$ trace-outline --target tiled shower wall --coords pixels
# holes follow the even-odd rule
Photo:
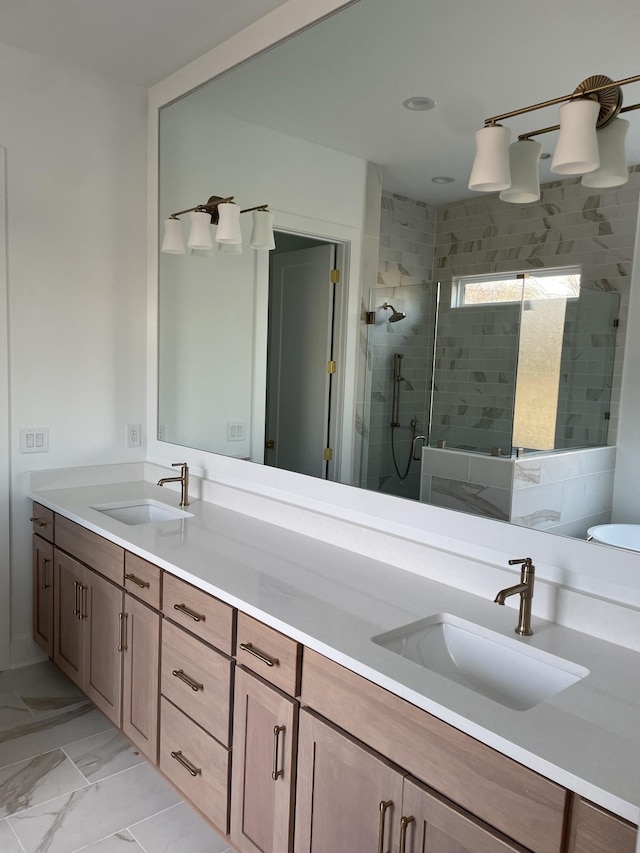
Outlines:
[[[541,201],[521,206],[502,202],[496,195],[476,197],[437,208],[434,278],[449,283],[454,276],[534,270],[541,268],[582,265],[582,287],[587,291],[619,293],[621,322],[618,329],[609,330],[610,340],[605,342],[605,347],[615,340],[615,366],[611,400],[608,442],[615,444],[625,327],[638,209],[638,192],[640,185],[640,165],[630,168],[630,181],[623,187],[599,192],[583,187],[578,179],[548,183],[541,187]],[[579,368],[601,360],[602,352],[591,358],[586,350],[589,343],[576,338],[572,357],[576,364],[563,370],[565,402],[574,397],[579,404],[586,401],[586,370]],[[470,384],[466,398],[471,403],[478,391]],[[581,377],[577,382],[569,381],[575,376]],[[574,418],[568,426],[577,427]],[[572,437],[568,434],[567,441],[570,447]]]
[[[433,343],[436,289],[431,280],[434,252],[436,207],[383,191],[381,201],[378,267],[376,285],[369,290],[367,310],[375,311],[375,326],[368,326],[367,399],[371,400],[367,433],[362,442],[364,479],[361,484],[368,488],[415,499],[419,499],[420,477],[420,461],[411,461],[406,479],[402,480],[396,472],[391,451],[391,433],[393,386],[393,357],[395,352],[402,353],[402,374],[404,378],[400,392],[400,427],[394,430],[394,447],[400,473],[404,475],[411,450],[412,418],[416,419],[416,434],[423,433],[427,427],[430,390],[429,382]],[[387,301],[398,310],[406,312],[407,318],[396,323],[388,323],[390,312],[380,307]]]

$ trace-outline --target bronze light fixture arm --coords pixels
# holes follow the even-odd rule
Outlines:
[[[560,129],[560,124],[555,124],[557,125],[549,126],[518,135],[518,140],[527,140],[533,137],[556,131]],[[640,109],[640,103],[634,105],[630,105],[619,110],[619,114],[629,112]]]
[[[194,212],[204,212],[210,214],[214,223],[217,221],[217,209],[220,204],[227,203],[231,203],[235,200],[233,196],[224,198],[215,196],[211,196],[206,204],[200,204],[193,207],[170,214],[170,219],[176,219],[187,213]],[[268,210],[268,204],[264,204],[246,209],[242,209],[239,213],[244,213],[256,211],[263,211]]]
[[[582,97],[587,97],[610,90],[618,90],[625,85],[640,81],[640,75],[635,75],[616,81],[611,80],[598,75],[587,79],[580,84],[573,93],[521,108],[485,119],[484,126],[493,126],[503,120]],[[619,106],[613,116],[606,115],[606,122],[616,115],[619,110]],[[544,129],[546,133],[554,128]],[[544,131],[535,131],[534,133],[539,133]],[[618,94],[618,98],[621,103],[621,98]]]

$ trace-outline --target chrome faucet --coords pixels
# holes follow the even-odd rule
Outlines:
[[[531,627],[531,613],[535,572],[535,568],[530,557],[514,559],[508,561],[509,565],[522,565],[520,583],[499,591],[494,602],[503,606],[507,597],[516,594],[520,594],[520,603],[518,623],[514,632],[525,637],[533,634]]]
[[[172,467],[181,467],[181,476],[161,478],[157,483],[158,486],[162,486],[166,483],[173,482],[181,482],[181,494],[180,507],[189,506],[188,492],[189,484],[189,469],[187,463],[173,463]]]

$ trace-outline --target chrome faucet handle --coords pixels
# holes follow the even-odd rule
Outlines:
[[[186,469],[188,468],[188,464],[186,463],[172,463],[172,467],[180,467],[184,469]]]
[[[509,565],[523,565],[527,568],[533,568],[532,558],[528,557],[523,558],[519,558],[509,559],[508,562]]]

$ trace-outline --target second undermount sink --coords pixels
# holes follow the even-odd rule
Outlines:
[[[133,501],[105,504],[91,507],[95,510],[127,525],[137,525],[160,522],[191,517],[193,516],[189,513],[152,499],[141,499]]]
[[[560,692],[588,675],[588,669],[491,630],[444,612],[373,637],[373,642],[426,668],[514,710],[527,710]]]

